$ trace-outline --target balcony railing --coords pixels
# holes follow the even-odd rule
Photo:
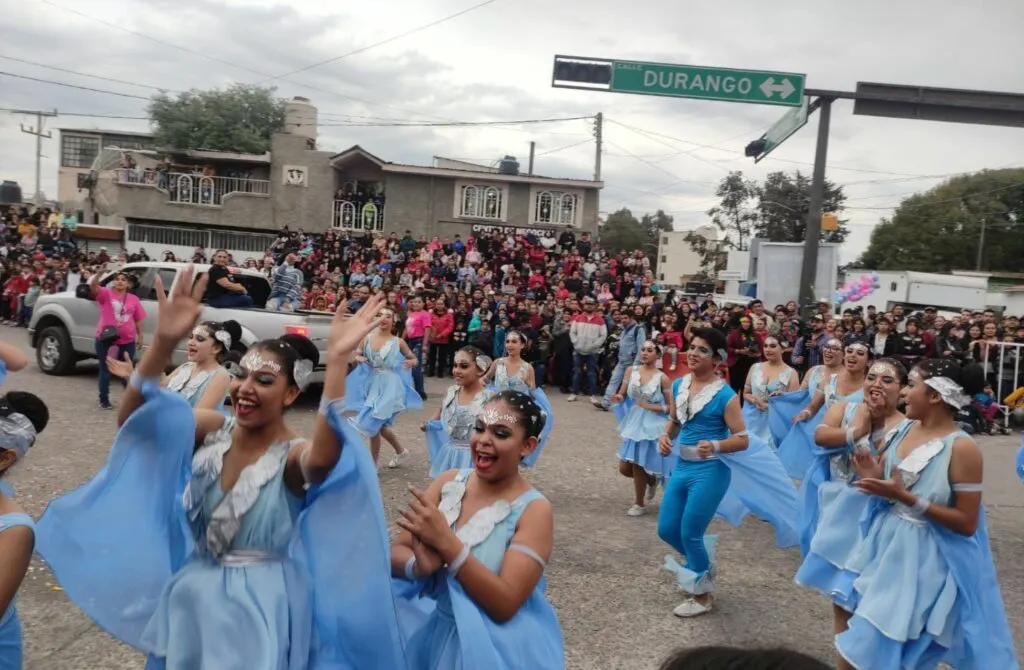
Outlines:
[[[120,168],[115,171],[118,183],[131,184],[150,185],[167,192],[169,202],[184,204],[219,206],[226,195],[234,193],[260,195],[270,195],[270,181],[246,178],[214,176],[172,172],[161,172],[154,170],[142,170],[134,168]]]
[[[371,202],[360,203],[343,200],[333,200],[333,206],[332,227],[341,229],[359,231],[383,231],[385,209],[384,205]]]

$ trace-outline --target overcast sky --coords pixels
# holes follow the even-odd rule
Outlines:
[[[235,0],[26,0],[4,4],[0,71],[147,98],[156,87],[177,90],[262,82],[275,84],[281,96],[308,96],[320,110],[320,148],[338,151],[356,143],[389,161],[429,164],[435,155],[489,162],[511,153],[525,166],[530,140],[537,141],[536,173],[590,179],[595,165],[590,120],[504,128],[354,127],[350,123],[509,120],[606,115],[601,211],[627,206],[637,214],[662,208],[672,215],[679,230],[705,224],[716,182],[733,169],[758,178],[772,170],[811,170],[817,118],[757,167],[742,149],[784,113],[786,108],[553,89],[550,85],[552,56],[561,54],[807,73],[809,88],[852,90],[858,81],[1024,92],[1024,4],[1017,0],[864,0],[857,2],[786,0],[716,3],[661,0],[494,0],[455,18],[421,30],[415,29],[479,4],[484,0],[382,0],[378,2]],[[872,226],[905,196],[940,182],[934,175],[1024,165],[1024,129],[945,124],[852,116],[852,102],[834,105],[828,177],[846,186],[852,234],[842,257],[851,261],[866,246]],[[57,109],[63,113],[142,117],[147,100],[52,85],[0,75],[0,108]],[[19,123],[35,121],[0,111],[0,178],[17,180],[30,195],[34,180],[34,138],[19,132]],[[61,116],[50,123],[55,127],[148,130],[145,120]],[[55,139],[44,142],[42,188],[49,197],[56,195],[58,149]],[[291,75],[287,73],[369,46],[373,48]],[[119,80],[107,81],[51,68]],[[373,44],[413,31],[378,47]]]

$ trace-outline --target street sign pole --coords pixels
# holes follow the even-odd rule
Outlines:
[[[805,226],[806,230],[803,255],[800,288],[800,304],[805,317],[809,318],[814,307],[820,297],[815,295],[821,221],[824,194],[832,99],[823,97],[820,101],[819,112],[819,122],[809,207]],[[829,296],[834,292],[835,287],[830,286],[825,288]]]

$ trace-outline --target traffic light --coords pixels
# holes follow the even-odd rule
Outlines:
[[[556,82],[606,86],[610,85],[612,78],[612,63],[585,62],[555,58],[553,80]]]
[[[746,146],[744,152],[746,157],[756,157],[763,153],[767,144],[767,140],[763,137],[751,142]]]

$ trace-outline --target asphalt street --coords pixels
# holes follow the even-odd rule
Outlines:
[[[829,662],[832,658],[831,609],[825,600],[795,585],[791,579],[798,565],[798,550],[777,550],[770,526],[750,517],[738,529],[716,521],[711,530],[720,534],[716,611],[694,620],[679,620],[670,613],[680,599],[670,574],[660,571],[667,548],[656,536],[656,513],[634,519],[624,515],[632,500],[632,483],[617,473],[615,454],[619,441],[612,415],[595,410],[588,402],[569,403],[554,390],[555,426],[552,439],[530,479],[553,502],[556,518],[555,552],[547,572],[550,599],[556,607],[565,637],[567,666],[570,670],[652,670],[674,647],[708,644],[796,647]],[[89,479],[102,465],[115,433],[115,413],[97,409],[95,366],[82,365],[78,374],[61,378],[44,376],[33,363],[27,370],[7,376],[6,389],[31,391],[46,399],[51,411],[50,425],[24,461],[9,475],[21,503],[37,518],[51,499]],[[23,620],[27,670],[142,669],[143,657],[104,633],[69,602],[42,560],[35,557],[17,603]],[[1021,436],[982,439],[986,460],[985,492],[993,551],[1018,650],[1024,649],[1024,492],[1011,463]],[[429,379],[426,409],[399,417],[397,433],[414,454],[400,469],[382,471],[381,483],[390,520],[406,504],[406,483],[426,484],[428,466],[419,425],[439,404],[447,382]],[[290,420],[302,433],[311,434],[316,405],[309,400],[292,412]],[[0,339],[28,350],[26,330],[2,327]]]

